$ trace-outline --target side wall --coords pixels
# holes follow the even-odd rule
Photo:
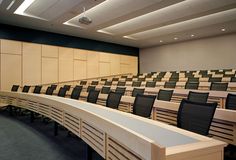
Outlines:
[[[140,73],[155,71],[168,71],[191,70],[216,69],[236,68],[236,34],[230,34],[232,35],[227,35],[216,37],[202,39],[173,44],[166,45],[154,47],[150,48],[140,49]]]
[[[106,76],[126,73],[130,73],[137,74],[138,64],[138,57],[104,52],[95,51],[64,47],[33,43],[1,39],[0,40],[0,86],[2,90],[9,90],[13,84],[26,85],[31,85],[51,83],[75,80],[96,77]]]

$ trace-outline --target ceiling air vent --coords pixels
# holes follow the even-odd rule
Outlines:
[[[80,19],[79,17],[79,23],[83,24],[88,25],[93,22],[92,21],[90,18],[85,15],[85,6],[83,9],[83,15]]]

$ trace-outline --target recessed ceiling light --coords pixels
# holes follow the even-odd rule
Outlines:
[[[4,0],[0,0],[0,6],[1,4],[3,1]]]
[[[11,2],[6,9],[7,10],[8,10],[12,7],[15,2],[15,0],[11,1]]]
[[[113,35],[112,33],[101,30],[97,30],[97,32],[106,34]]]
[[[177,36],[176,38],[175,36],[174,40],[178,40]]]
[[[224,28],[222,28],[221,31],[223,32],[227,29]]]
[[[133,40],[137,40],[135,38],[128,36],[123,36],[123,38],[132,39]]]
[[[191,37],[194,37],[196,35],[192,34]]]
[[[162,43],[164,41],[160,40],[159,42]]]

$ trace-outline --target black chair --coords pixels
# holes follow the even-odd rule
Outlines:
[[[99,92],[101,91],[97,90],[90,90],[87,98],[87,102],[94,103],[96,103],[99,95]]]
[[[112,84],[112,81],[106,81],[104,85],[109,86],[113,85]]]
[[[125,86],[126,84],[126,82],[124,81],[118,81],[117,86]]]
[[[176,82],[170,81],[169,82],[165,82],[164,87],[165,88],[175,88],[176,86]]]
[[[22,90],[22,92],[27,93],[29,92],[30,88],[30,86],[26,85],[25,85]]]
[[[197,90],[199,86],[199,82],[186,82],[185,87],[185,89],[196,89]]]
[[[122,75],[121,78],[127,78],[129,76]]]
[[[119,81],[119,78],[112,78],[112,81]]]
[[[148,118],[150,118],[151,112],[153,107],[154,101],[155,103],[156,96],[150,95],[145,95],[137,94],[133,105],[133,114]]]
[[[113,108],[114,109],[118,109],[120,103],[121,97],[122,99],[122,94],[117,92],[110,92],[107,98],[106,103],[106,107]]]
[[[199,83],[199,78],[189,77],[188,78],[188,82],[194,82]]]
[[[231,82],[236,82],[236,77],[231,77],[230,83]]]
[[[36,85],[34,89],[33,93],[38,94],[40,94],[42,87],[43,86]]]
[[[140,87],[142,82],[140,81],[133,81],[132,83],[132,87]]]
[[[82,92],[83,86],[81,85],[76,85],[74,88],[80,89]]]
[[[47,89],[45,94],[48,95],[53,95],[53,93],[55,89],[50,86],[47,88]]]
[[[205,103],[207,103],[208,98],[209,94],[209,93],[194,92],[190,91],[188,95],[187,100],[194,102]]]
[[[103,86],[101,90],[101,94],[109,94],[110,90],[111,87],[109,87]]]
[[[103,78],[102,77],[101,81],[107,81],[107,79]]]
[[[157,78],[153,78],[153,81],[157,82],[155,81],[161,81],[162,79],[162,77],[155,77]]]
[[[149,87],[152,88],[156,87],[156,81],[147,81],[145,87]]]
[[[208,81],[209,82],[221,82],[222,80],[222,78],[218,77],[210,77]]]
[[[210,88],[210,90],[221,91],[227,91],[228,85],[228,83],[222,83],[212,82]]]
[[[236,110],[236,95],[234,94],[228,94],[226,100],[225,108],[227,109]]]
[[[207,136],[209,132],[210,127],[217,105],[217,103],[203,103],[193,102],[183,99],[181,102],[178,112],[177,119],[177,126],[180,128],[193,132],[203,135]]]
[[[166,90],[160,89],[158,93],[157,99],[159,100],[166,101],[171,101],[172,96],[174,91],[172,90]]]
[[[80,96],[82,89],[81,87],[74,87],[71,94],[71,99],[75,99],[78,100]]]
[[[139,88],[134,88],[132,92],[132,97],[136,97],[137,95],[138,94],[139,94],[143,95],[145,90],[143,87],[143,89]]]
[[[126,87],[117,87],[115,91],[116,93],[120,93],[120,94],[124,95],[126,90]]]
[[[19,85],[13,85],[11,89],[12,92],[17,92],[19,88]]]
[[[146,80],[144,79],[146,78],[138,78],[138,81],[142,81],[141,82]]]
[[[97,81],[92,81],[91,85],[98,85],[99,82]]]
[[[134,79],[132,78],[126,78],[126,81],[132,81]]]
[[[88,86],[87,88],[87,92],[89,92],[91,90],[95,90],[96,87],[94,86]]]
[[[57,89],[57,85],[53,84],[52,83],[51,87],[54,91],[55,90]]]
[[[80,85],[86,85],[87,83],[87,81],[80,81]]]
[[[70,90],[71,86],[72,85],[64,85],[64,87],[62,88],[65,88],[68,92]]]
[[[63,87],[62,86],[59,90],[58,95],[57,96],[61,97],[65,97],[66,95],[67,89]]]

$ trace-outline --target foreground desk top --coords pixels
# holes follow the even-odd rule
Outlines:
[[[169,125],[123,112],[98,105],[80,101],[54,96],[7,92],[1,91],[0,94],[1,103],[5,103],[25,108],[44,115],[58,122],[80,137],[102,156],[107,159],[125,159],[124,157],[128,157],[127,159],[156,159],[160,160],[165,159],[197,159],[201,157],[201,159],[223,159],[223,148],[226,144],[226,143],[183,130]]]

